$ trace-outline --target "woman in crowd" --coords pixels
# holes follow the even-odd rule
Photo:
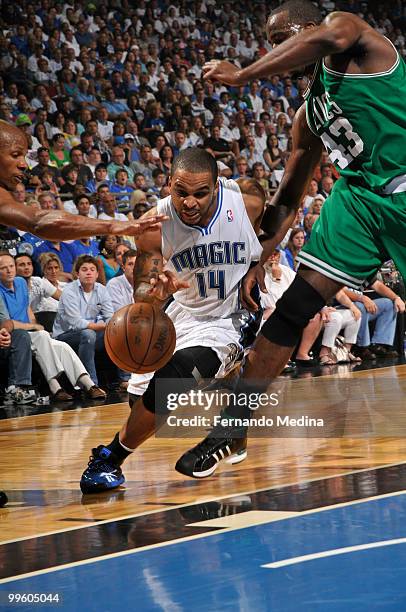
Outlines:
[[[56,134],[62,134],[65,130],[65,117],[64,113],[58,111],[53,115],[52,120],[52,137]]]
[[[283,159],[283,154],[279,147],[279,144],[277,136],[272,134],[267,137],[267,149],[264,151],[263,156],[265,162],[271,171],[276,170],[283,170],[284,166]]]
[[[65,138],[64,134],[57,133],[53,136],[52,141],[52,145],[50,151],[50,160],[55,162],[58,168],[70,163],[69,151],[65,147]]]
[[[108,281],[116,275],[120,267],[120,265],[116,257],[116,249],[119,243],[121,245],[121,238],[114,235],[106,235],[101,238],[99,245],[100,256],[97,258],[99,271],[99,275],[98,282],[106,285]]]
[[[164,145],[160,151],[160,155],[161,163],[160,165],[163,171],[167,176],[170,174],[174,153],[172,147],[169,145]]]
[[[48,140],[46,129],[44,125],[45,124],[39,123],[35,126],[33,134],[37,139],[40,143],[41,147],[43,147],[49,150],[50,148],[50,144]]]
[[[78,128],[76,123],[73,119],[69,119],[65,122],[64,131],[65,141],[65,145],[70,149],[81,144],[80,137],[78,133]]]
[[[286,248],[284,252],[290,268],[296,272],[298,265],[296,258],[303,246],[305,241],[305,236],[304,231],[300,228],[294,228],[291,232],[289,238]]]

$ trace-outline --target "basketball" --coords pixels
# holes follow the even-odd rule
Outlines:
[[[117,311],[110,320],[106,328],[104,337],[106,350],[110,358],[119,368],[132,373],[149,373],[161,368],[169,361],[173,354],[176,342],[176,334],[174,326],[170,318],[162,311],[151,303],[139,302],[127,306]]]

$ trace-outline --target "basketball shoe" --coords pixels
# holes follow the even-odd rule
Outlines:
[[[2,491],[0,491],[0,508],[6,505],[8,501],[8,499],[6,493]]]
[[[221,461],[230,464],[237,464],[243,461],[247,456],[247,441],[246,432],[240,429],[230,427],[216,426],[205,439],[184,454],[177,462],[175,468],[177,471],[184,475],[196,478],[204,478],[213,474]]]
[[[96,448],[92,449],[92,455],[89,460],[88,466],[83,473],[80,482],[80,487],[83,493],[93,493],[107,491],[116,488],[125,482],[125,478],[120,467],[120,462],[116,456],[106,447],[101,445]]]

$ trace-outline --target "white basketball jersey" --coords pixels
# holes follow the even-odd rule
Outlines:
[[[157,206],[159,214],[166,214],[170,219],[162,224],[162,253],[168,263],[166,267],[183,280],[189,283],[189,288],[181,290],[174,294],[174,299],[186,310],[197,316],[223,318],[241,310],[239,291],[242,279],[250,267],[251,262],[259,259],[262,249],[248,216],[240,189],[235,181],[220,178],[217,205],[212,217],[207,227],[186,225],[178,216],[171,202],[171,196],[159,201]]]

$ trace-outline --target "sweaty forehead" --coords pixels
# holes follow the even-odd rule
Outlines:
[[[9,148],[14,147],[18,147],[24,150],[28,149],[27,148],[27,140],[25,134],[21,132],[17,127],[11,126],[5,122],[0,122],[0,146],[1,148],[5,147]]]
[[[174,186],[184,189],[188,191],[194,191],[200,189],[207,188],[211,188],[213,185],[213,179],[210,172],[191,172],[179,169],[174,174],[172,177],[172,182]]]

